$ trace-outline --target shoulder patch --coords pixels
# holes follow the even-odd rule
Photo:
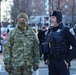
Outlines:
[[[63,29],[58,29],[57,32],[61,32],[62,30]]]
[[[71,29],[68,30],[70,31],[72,35],[75,35],[75,33],[72,27]]]

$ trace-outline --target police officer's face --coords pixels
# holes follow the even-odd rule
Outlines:
[[[56,27],[57,25],[57,20],[56,16],[51,16],[50,18],[51,26]]]

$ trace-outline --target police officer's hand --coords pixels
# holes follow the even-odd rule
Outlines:
[[[8,64],[5,65],[5,70],[10,73],[11,69],[10,65]]]
[[[64,60],[65,63],[67,67],[67,70],[69,68],[69,64]]]
[[[49,60],[46,60],[45,63],[47,66],[49,64]]]
[[[39,66],[38,65],[34,65],[33,68],[34,71],[38,70]]]

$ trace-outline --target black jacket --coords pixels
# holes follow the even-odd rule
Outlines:
[[[39,30],[38,33],[39,44],[41,45],[45,40],[45,34],[46,30],[42,31],[44,30]]]
[[[69,30],[70,28],[66,26],[65,30],[64,31],[65,36],[68,42],[72,47],[72,49],[68,56],[65,60],[66,60],[69,64],[71,60],[75,57],[76,53],[76,43],[75,38]],[[63,24],[61,23],[58,27],[54,27],[53,26],[52,31],[57,31],[55,30],[60,29]],[[44,62],[47,58],[47,54],[45,54],[44,57]],[[49,30],[50,32],[50,29]]]

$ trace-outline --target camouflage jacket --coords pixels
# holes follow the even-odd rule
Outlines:
[[[30,28],[28,28],[23,32],[21,32],[18,28],[17,26],[14,30],[10,31],[8,35],[9,37],[8,42],[4,47],[3,54],[4,56],[3,61],[4,59],[4,63],[8,63],[8,62],[13,66],[17,66],[28,65],[32,66],[33,64],[38,65],[39,63],[39,53],[38,42],[36,38],[34,33],[33,32]]]

